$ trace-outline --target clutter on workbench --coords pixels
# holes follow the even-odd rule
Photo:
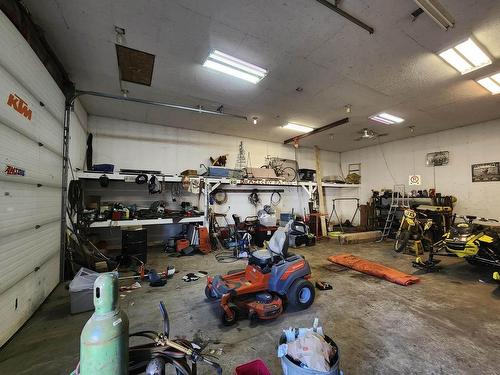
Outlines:
[[[94,164],[91,169],[91,171],[98,172],[107,173],[112,174],[114,171],[114,165],[112,164]]]
[[[257,214],[258,220],[260,225],[265,226],[276,226],[277,224],[277,220],[274,208],[273,208],[269,205],[265,205],[262,209],[257,212]]]
[[[335,342],[329,337],[323,333],[323,329],[319,325],[318,319],[316,317],[311,328],[290,328],[284,330],[279,340],[278,355],[284,375],[317,375],[324,374],[339,375],[342,373],[339,368],[339,351]]]
[[[310,182],[315,181],[315,177],[316,171],[312,169],[298,169],[298,173],[299,181],[308,181]]]

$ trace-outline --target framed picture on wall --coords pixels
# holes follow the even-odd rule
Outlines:
[[[472,169],[472,182],[483,182],[496,181],[500,181],[500,162],[492,162],[488,163],[473,164],[471,167]]]
[[[426,166],[443,166],[448,164],[449,160],[449,152],[447,151],[442,151],[438,152],[428,153],[426,156]]]

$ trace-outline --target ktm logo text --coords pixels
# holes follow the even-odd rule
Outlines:
[[[11,107],[26,118],[31,121],[32,116],[32,112],[29,108],[27,103],[25,101],[15,94],[10,94],[7,101],[7,105]]]

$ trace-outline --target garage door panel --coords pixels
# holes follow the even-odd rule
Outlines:
[[[1,304],[0,305],[0,335],[0,346],[4,345],[11,336],[17,331],[18,327],[22,326],[36,309],[40,306],[45,299],[57,285],[59,277],[59,255],[51,257],[47,262],[40,266],[39,270],[30,274],[24,278],[0,295]]]
[[[4,13],[0,12],[0,52],[0,65],[7,71],[39,100],[43,102],[52,115],[62,124],[64,117],[64,107],[65,101],[64,96],[36,54],[15,27],[8,19]]]
[[[4,68],[0,66],[0,122],[12,128],[25,135],[36,142],[42,143],[43,145],[60,154],[62,148],[63,124],[56,119],[47,111],[46,107],[41,106],[38,101],[17,82]]]
[[[65,97],[41,61],[21,34],[0,10],[0,241],[0,336],[0,345],[4,344],[26,321],[35,311],[58,283],[60,274],[61,202],[63,128]]]
[[[59,253],[59,247],[60,235],[58,235],[60,227],[60,223],[56,222],[50,224],[44,225],[37,229],[32,229],[4,237],[0,239],[0,271],[0,294],[4,293],[7,289],[14,285],[46,262],[52,257]]]
[[[0,237],[7,236],[19,232],[34,228],[38,225],[43,225],[55,222],[60,220],[61,211],[61,189],[59,188],[22,184],[10,182],[0,181],[0,221],[2,224],[0,227]]]
[[[59,156],[43,147],[38,146],[36,143],[13,130],[0,124],[0,180],[11,181],[33,184],[40,184],[50,186],[61,186],[61,180],[62,160]]]

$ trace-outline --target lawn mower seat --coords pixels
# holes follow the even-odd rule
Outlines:
[[[274,263],[284,258],[285,259],[292,255],[288,253],[289,241],[288,232],[283,228],[278,228],[269,241],[269,244],[267,249],[256,250],[250,254],[249,264],[254,264],[260,266],[264,270],[266,266],[270,266]]]

